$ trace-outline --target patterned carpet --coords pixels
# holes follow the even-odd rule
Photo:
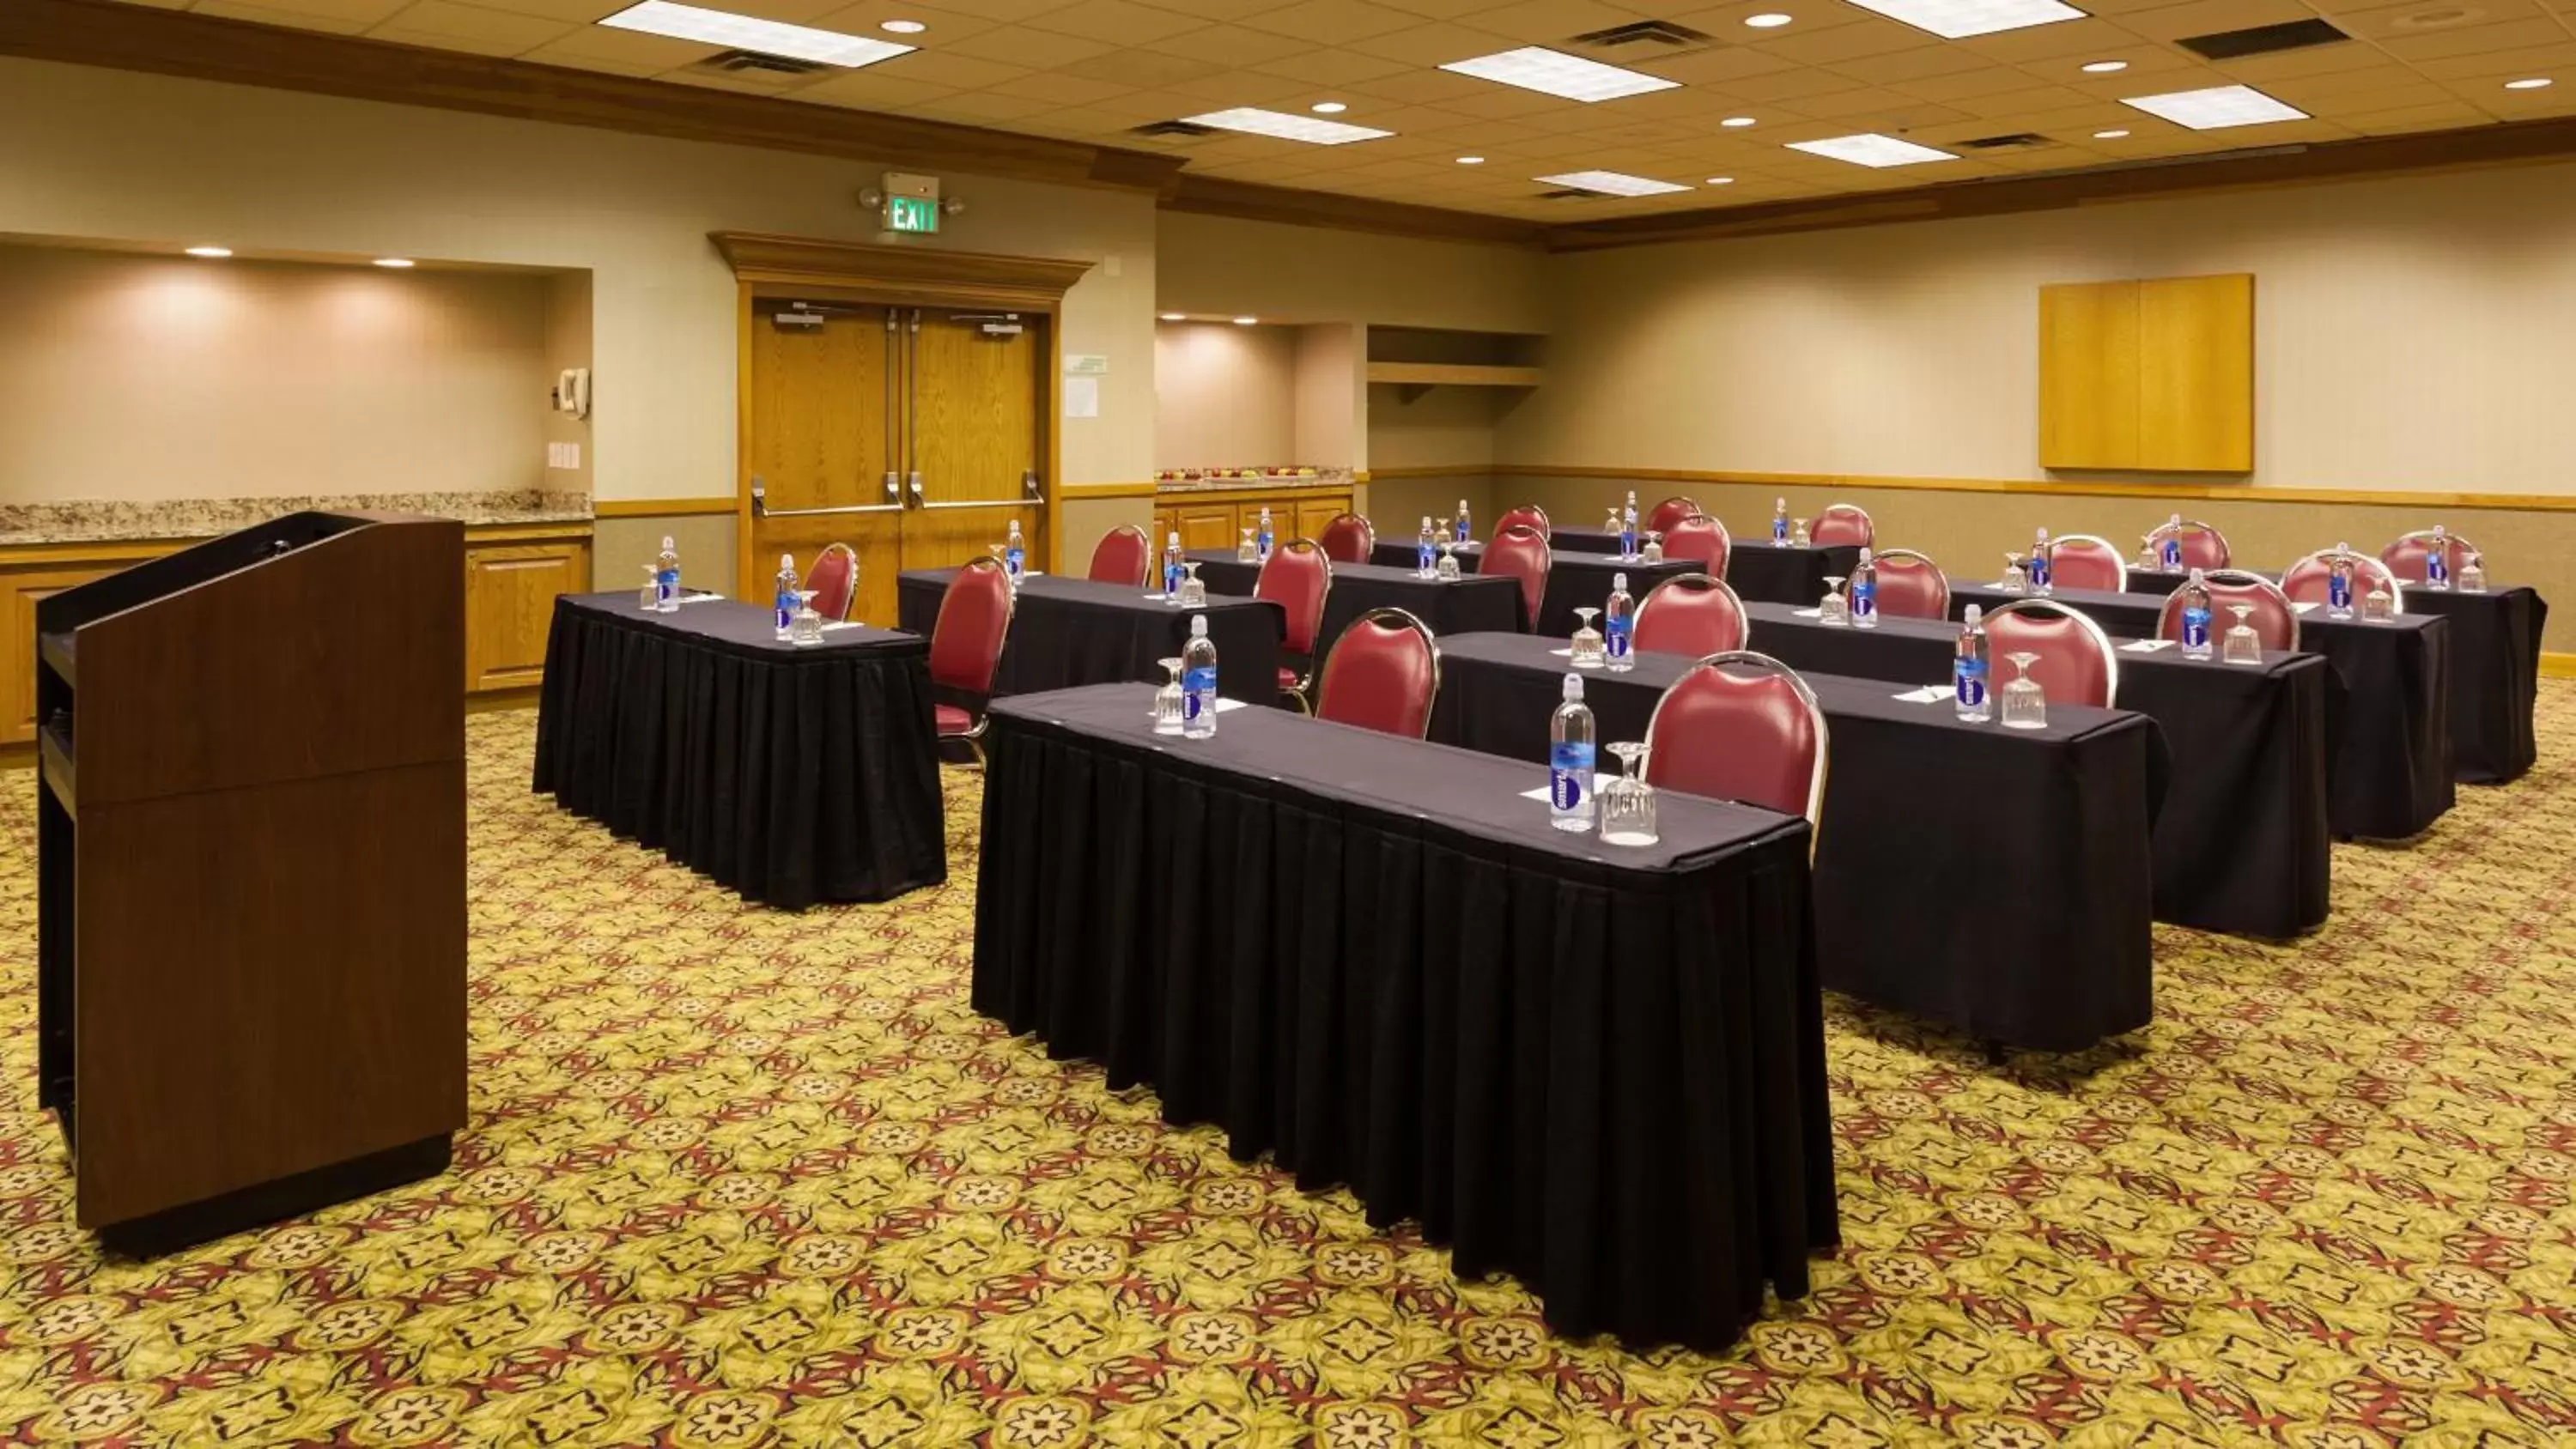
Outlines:
[[[949,771],[953,883],[893,906],[785,916],[754,909],[528,794],[529,716],[473,721],[473,1122],[449,1177],[149,1265],[103,1261],[73,1227],[59,1135],[33,1108],[33,849],[28,775],[0,803],[0,1072],[0,1441],[113,1443],[1238,1446],[1972,1445],[1992,1449],[2213,1444],[2502,1446],[2576,1443],[2576,862],[2576,684],[2544,683],[2541,771],[2509,790],[2478,790],[2414,849],[2338,847],[2331,928],[2282,949],[2159,928],[2156,1026],[2080,1059],[2019,1058],[1997,1071],[1960,1043],[1836,1002],[1830,1018],[1846,1250],[1727,1357],[1551,1341],[1515,1284],[1454,1282],[1443,1253],[1228,1157],[1212,1132],[1164,1129],[1150,1097],[1109,1095],[1092,1069],[1056,1065],[966,1009],[978,777]]]

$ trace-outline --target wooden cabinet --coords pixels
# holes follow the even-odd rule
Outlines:
[[[591,546],[587,527],[571,533],[538,527],[492,531],[470,538],[465,555],[465,688],[476,691],[534,686],[541,681],[555,596],[590,590]]]
[[[1173,527],[1180,533],[1184,550],[1233,548],[1238,541],[1235,506],[1228,500],[1189,501],[1175,507]]]
[[[36,631],[36,606],[42,599],[115,571],[122,563],[70,562],[62,564],[0,569],[0,617],[6,620],[11,653],[0,664],[0,744],[23,744],[33,742],[38,721],[33,653]]]
[[[1182,488],[1159,494],[1153,518],[1153,538],[1158,549],[1177,530],[1185,549],[1231,549],[1240,543],[1243,529],[1255,527],[1265,506],[1271,511],[1275,539],[1282,541],[1299,537],[1318,538],[1332,518],[1351,509],[1352,491],[1348,484],[1265,486],[1256,485],[1229,489]]]

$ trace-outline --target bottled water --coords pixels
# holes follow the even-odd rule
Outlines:
[[[2353,616],[2353,584],[2355,555],[2351,553],[2347,543],[2340,542],[2328,560],[2328,580],[2327,617],[2337,620],[2350,620]]]
[[[1260,513],[1256,537],[1257,555],[1258,560],[1266,561],[1272,552],[1274,537],[1273,522],[1270,509],[1265,505]]]
[[[1180,535],[1176,530],[1169,532],[1163,560],[1163,580],[1166,604],[1177,604],[1184,573]]]
[[[774,588],[774,617],[776,636],[781,641],[789,639],[794,617],[800,604],[801,582],[794,568],[791,554],[782,554]]]
[[[1627,494],[1619,535],[1620,539],[1620,557],[1631,558],[1636,556],[1638,514],[1635,491],[1631,490]]]
[[[1628,590],[1628,582],[1626,573],[1616,573],[1603,611],[1602,630],[1604,637],[1605,667],[1612,672],[1625,672],[1633,669],[1632,636],[1634,605]]]
[[[1437,554],[1432,518],[1426,514],[1421,521],[1417,544],[1417,573],[1425,577],[1430,577],[1436,572]]]
[[[1552,826],[1562,830],[1581,832],[1591,829],[1594,813],[1595,726],[1592,714],[1583,702],[1583,682],[1578,674],[1567,674],[1563,686],[1563,701],[1551,720],[1550,795]]]
[[[1209,738],[1217,731],[1217,689],[1218,661],[1216,647],[1208,636],[1206,615],[1192,615],[1190,637],[1183,651],[1183,734],[1185,738]]]
[[[2448,588],[2449,563],[2447,534],[2444,526],[2436,525],[2432,530],[2428,553],[2425,562],[2425,588],[2432,590],[2444,590]]]
[[[1456,542],[1464,543],[1472,540],[1473,536],[1468,503],[1467,499],[1463,498],[1459,500],[1454,523],[1454,538]]]
[[[676,612],[679,606],[681,580],[680,565],[673,536],[664,536],[655,566],[656,608],[658,612],[669,613]]]
[[[1859,551],[1858,558],[1848,584],[1848,601],[1851,626],[1859,628],[1876,628],[1879,622],[1875,601],[1875,566],[1873,549],[1864,545]]]
[[[2200,569],[2194,568],[2180,591],[2182,600],[2181,621],[2181,652],[2188,657],[2205,659],[2211,656],[2211,598]]]
[[[2028,568],[2029,593],[2038,596],[2051,594],[2052,572],[2048,531],[2044,527],[2038,529]]]
[[[1972,603],[1966,606],[1963,624],[1956,646],[1954,664],[1954,697],[1957,717],[1965,722],[1982,723],[1992,717],[1989,696],[1989,640],[1982,623],[1982,606]]]
[[[2159,564],[2162,570],[2170,572],[2182,569],[2181,520],[2179,513],[2175,513],[2170,518],[2159,547]]]
[[[1790,521],[1785,496],[1775,500],[1775,512],[1771,527],[1771,541],[1775,547],[1786,547],[1790,541]]]
[[[1018,522],[1015,517],[1009,524],[1005,544],[1005,570],[1010,582],[1015,586],[1020,582],[1024,574],[1026,553],[1024,539]]]

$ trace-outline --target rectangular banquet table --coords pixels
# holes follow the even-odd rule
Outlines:
[[[1185,611],[1136,585],[1103,583],[1051,574],[1026,576],[1017,591],[1007,639],[994,680],[994,697],[1121,680],[1162,683],[1167,675],[1158,660],[1180,656],[1192,613],[1205,613],[1219,656],[1220,695],[1262,705],[1282,705],[1276,686],[1285,616],[1278,604],[1211,593],[1202,609]],[[898,575],[898,619],[904,628],[927,637],[932,632],[952,569],[910,570]],[[982,700],[947,701],[981,707]]]
[[[1454,632],[1518,629],[1521,609],[1518,586],[1512,579],[1464,574],[1455,580],[1424,579],[1409,566],[1401,568],[1335,563],[1311,665],[1319,674],[1332,644],[1349,624],[1374,608],[1393,607],[1412,613],[1440,639]],[[1257,583],[1261,565],[1241,561],[1230,551],[1190,551],[1189,555],[1211,595],[1250,596]]]
[[[643,612],[633,591],[557,598],[542,683],[532,786],[560,804],[756,900],[792,910],[821,901],[878,901],[946,880],[945,835],[925,637],[855,625],[831,627],[818,647],[777,642],[770,609],[702,596],[669,615]]]
[[[1576,608],[1602,608],[1616,577],[1624,573],[1631,598],[1640,601],[1657,584],[1670,577],[1707,572],[1701,563],[1693,560],[1669,559],[1655,563],[1620,559],[1610,554],[1554,551],[1539,615],[1532,632],[1565,641],[1580,624]]]
[[[1822,596],[1826,577],[1848,577],[1859,553],[1856,545],[1774,548],[1766,539],[1734,541],[1724,576],[1741,599],[1813,606]],[[1616,555],[1618,537],[1587,530],[1563,530],[1551,535],[1552,553],[1583,556]],[[1373,563],[1410,569],[1416,562],[1417,539],[1380,539],[1372,554]],[[1454,549],[1463,572],[1477,571],[1484,545],[1470,542]],[[1632,593],[1642,600],[1644,590],[1632,576]],[[1699,571],[1685,568],[1670,572]]]
[[[2456,803],[2448,746],[2450,641],[2447,623],[2434,616],[2405,616],[2383,622],[2335,621],[2315,609],[2300,616],[2300,650],[2324,655],[2343,685],[2341,704],[2328,737],[2329,828],[2340,838],[2403,839],[2422,832]],[[2153,638],[2163,598],[2135,592],[2058,589],[2049,597],[2085,613],[2116,639]],[[1952,583],[1951,607],[1955,618],[1973,601],[1989,611],[2017,597],[1988,585]],[[2233,618],[2219,609],[2212,636],[2230,626]],[[2123,674],[2138,654],[2121,652]],[[1997,656],[1997,678],[2005,668]]]
[[[1267,710],[1233,710],[1208,741],[1153,735],[1148,687],[1102,687],[1001,700],[993,711],[975,933],[972,1003],[1063,1056],[1099,1059],[1113,1089],[1151,1083],[1171,1121],[1218,1123],[1240,1160],[1270,1152],[1308,1188],[1347,1183],[1378,1225],[1416,1218],[1465,1279],[1501,1269],[1523,1279],[1560,1333],[1718,1349],[1760,1313],[1766,1281],[1784,1300],[1806,1293],[1808,1254],[1837,1242],[1829,1108],[1804,821],[1718,801],[1668,800],[1658,846],[1627,850],[1552,829],[1527,767],[1488,756]]]
[[[2171,777],[2154,829],[2155,918],[2223,933],[2285,939],[2314,928],[2328,916],[2329,853],[2325,774],[2327,721],[2341,687],[2321,655],[2267,653],[2260,668],[2194,661],[2167,653],[2121,656],[2117,706],[2155,719],[2170,751]],[[1749,646],[1800,670],[1947,687],[1958,629],[1947,622],[1887,616],[1875,629],[1826,626],[1784,605],[1748,602]],[[1997,658],[1993,677],[1999,689],[2011,668]]]
[[[2460,783],[2499,784],[2518,778],[2536,762],[2535,712],[2539,661],[2548,606],[2530,586],[2514,586],[2477,593],[2427,589],[2416,583],[2402,588],[2406,614],[2438,616],[2448,621],[2450,766],[2453,778]],[[2185,574],[2132,568],[2128,574],[2129,591],[2162,596],[2180,587]],[[2263,576],[2278,581],[2277,572],[2263,571]]]
[[[1901,702],[1899,685],[1809,672],[1802,675],[1827,716],[1829,770],[1814,870],[1818,961],[1824,986],[1957,1029],[1978,1040],[2064,1052],[2146,1025],[2152,1014],[2152,823],[2166,774],[2165,746],[2153,721],[2129,711],[2053,707],[2045,730],[2025,731],[1959,722],[1946,692],[1936,703]],[[1431,738],[1523,761],[1529,780],[1544,782],[1552,716],[1568,662],[1544,636],[1479,634],[1442,639],[1440,692]],[[1657,701],[1696,661],[1685,655],[1638,653],[1631,671],[1581,670],[1600,742],[1643,740]],[[1605,773],[1621,767],[1604,751]]]

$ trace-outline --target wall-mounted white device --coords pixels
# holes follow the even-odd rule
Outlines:
[[[586,419],[590,411],[590,371],[585,368],[563,370],[560,374],[554,395],[554,405],[558,411]]]

